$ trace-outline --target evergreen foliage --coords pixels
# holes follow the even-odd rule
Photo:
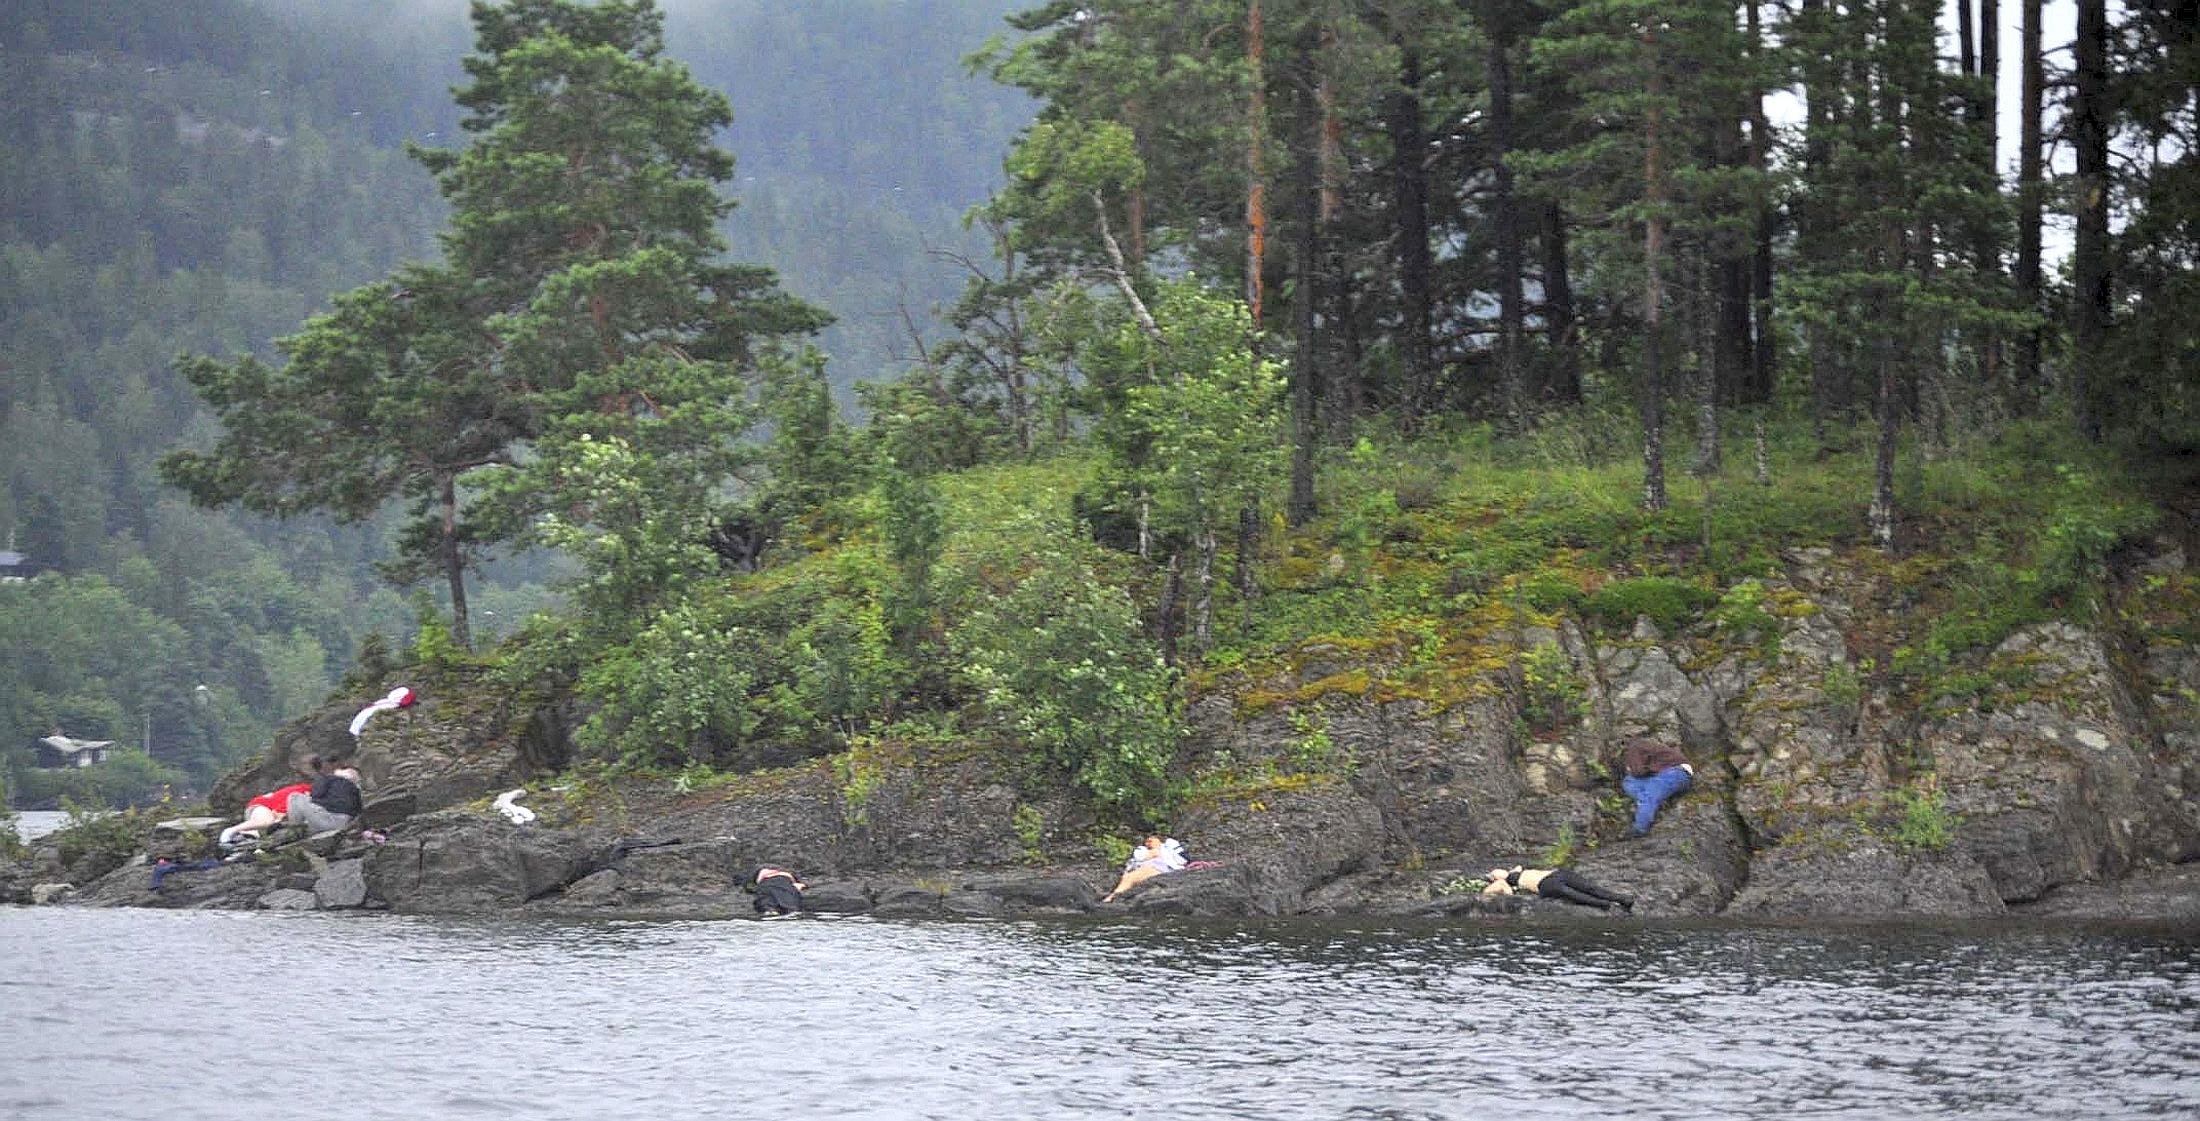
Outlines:
[[[326,92],[283,119],[243,95],[269,40],[217,34],[223,20],[100,10],[146,36],[201,35],[172,78],[226,110],[208,130],[132,118],[93,79],[92,22],[45,4],[4,45],[43,68],[6,141],[85,172],[82,203],[30,173],[0,254],[9,321],[6,435],[39,449],[10,459],[5,524],[75,576],[0,589],[0,627],[24,641],[84,618],[175,656],[156,674],[97,641],[57,640],[53,671],[0,667],[0,712],[24,735],[49,719],[120,735],[201,682],[225,733],[311,699],[356,637],[355,605],[392,497],[414,501],[396,576],[444,572],[463,620],[463,573],[493,548],[537,547],[574,571],[566,605],[483,659],[585,704],[584,752],[623,766],[744,769],[907,738],[980,740],[1127,819],[1152,817],[1205,782],[1185,750],[1185,697],[1230,683],[1297,681],[1241,705],[1292,704],[1303,745],[1268,768],[1336,769],[1310,707],[1333,695],[1444,706],[1509,688],[1537,731],[1577,716],[1580,689],[1559,646],[1514,661],[1490,636],[1571,621],[1622,633],[1645,622],[1759,652],[1792,603],[1773,584],[1796,547],[1852,549],[1903,609],[1861,668],[1874,692],[1968,704],[2004,638],[2036,621],[2095,618],[2123,548],[2179,524],[2192,439],[2191,4],[2092,5],[2054,125],[2085,149],[2082,182],[2012,192],[1993,166],[1992,88],[1922,0],[1315,4],[1304,0],[1048,2],[1016,15],[970,62],[1008,89],[952,97],[1004,136],[1020,90],[1038,115],[1001,153],[931,145],[967,197],[910,208],[851,204],[895,185],[883,130],[939,137],[902,99],[865,121],[853,99],[893,100],[893,78],[869,73],[815,108],[814,130],[753,144],[705,75],[738,26],[823,35],[808,8],[728,2],[728,24],[634,0],[485,4],[459,96],[468,145],[418,147],[450,214],[438,262],[399,264],[442,213],[368,129],[307,134]],[[206,230],[201,194],[249,186],[203,146],[253,151],[286,201],[338,162],[392,178],[338,221],[430,219],[342,250],[283,215]],[[825,342],[891,336],[903,360],[856,363],[792,345],[828,319],[725,251],[771,259],[838,209],[852,212],[822,293],[871,293]],[[145,481],[154,455],[182,443],[169,474],[201,499],[360,520],[361,530],[253,523],[252,541],[211,532]],[[2085,231],[2070,293],[2038,291],[2030,203],[2067,205]],[[964,288],[927,326],[894,275],[917,256]],[[239,357],[182,366],[225,426],[215,434],[152,355],[176,343]],[[963,234],[914,252],[917,216],[971,204]],[[779,113],[802,84],[774,57],[754,102]],[[1354,651],[1354,665],[1308,682],[1298,660],[1316,646]],[[857,423],[840,417],[830,386],[870,374]],[[252,596],[183,576],[224,566],[252,574]],[[849,31],[893,18],[894,4],[840,5]],[[422,658],[470,658],[438,628],[422,627]],[[848,756],[847,788],[876,789],[877,756]],[[153,215],[76,239],[78,214]],[[1694,441],[1693,471],[1667,478],[1667,438]],[[1763,105],[1779,92],[1801,98],[1801,120],[1774,123]],[[937,54],[961,7],[911,48]],[[318,0],[291,0],[298,19],[341,19]],[[143,306],[143,332],[100,300]]]
[[[309,514],[285,520],[199,510],[159,484],[154,463],[171,448],[207,449],[218,435],[172,357],[178,352],[250,355],[278,370],[290,364],[266,343],[324,309],[320,339],[349,326],[383,335],[424,326],[439,289],[428,267],[399,264],[431,255],[446,212],[432,181],[399,146],[465,143],[449,93],[471,32],[458,0],[416,0],[366,9],[333,0],[217,0],[180,6],[36,0],[0,11],[0,57],[12,94],[0,112],[0,524],[15,549],[73,582],[95,574],[188,635],[154,691],[93,675],[131,743],[151,724],[153,756],[201,788],[228,761],[261,745],[274,725],[321,701],[362,639],[412,631],[412,606],[375,576],[377,568],[404,584],[442,574],[440,496],[424,474],[426,512],[405,528],[387,505],[350,526]],[[828,11],[743,0],[678,7],[670,48],[712,86],[735,91],[743,112],[724,135],[756,153],[738,186],[755,207],[724,225],[743,253],[792,267],[805,287],[864,318],[827,332],[839,384],[890,363],[899,331],[881,332],[876,278],[901,276],[916,312],[952,294],[924,246],[956,244],[955,217],[998,179],[997,149],[1024,112],[1018,96],[960,76],[958,60],[998,16],[983,3],[935,6],[917,27],[897,4],[835,5]],[[382,458],[357,472],[295,474],[299,491],[265,490],[262,508],[298,504],[307,490],[391,486],[400,460],[458,446],[462,432],[410,421],[473,408],[457,383],[379,399],[365,434],[331,423],[289,445],[315,466]],[[475,630],[502,634],[552,597],[544,586],[570,563],[540,549],[468,570]],[[43,701],[7,692],[0,770],[29,767],[29,742],[16,731],[51,732]],[[350,404],[374,388],[336,382],[365,359],[321,352],[318,360]],[[459,520],[466,564],[486,557],[487,528]],[[51,576],[17,604],[77,601]],[[387,301],[364,289],[333,307],[328,293],[391,276]],[[371,453],[357,437],[369,433],[402,445]],[[877,187],[856,193],[836,177],[858,174]],[[114,729],[87,723],[69,734],[104,737]],[[240,462],[231,483],[268,475]]]

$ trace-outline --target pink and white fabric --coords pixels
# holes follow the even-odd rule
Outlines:
[[[397,687],[385,696],[362,709],[353,718],[349,727],[350,734],[356,739],[360,736],[365,726],[376,714],[412,706],[417,698],[415,692],[407,687]]]

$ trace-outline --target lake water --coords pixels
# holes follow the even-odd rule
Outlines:
[[[2200,931],[1653,929],[1620,924],[1588,930],[894,922],[857,919],[706,923],[508,921],[78,909],[0,909],[0,1118],[145,1118],[283,1115],[361,1118],[674,1118],[742,1116],[920,1118],[2018,1118],[2200,1116]]]
[[[67,822],[67,814],[60,811],[17,811],[15,826],[18,835],[25,841],[34,840],[58,829]]]

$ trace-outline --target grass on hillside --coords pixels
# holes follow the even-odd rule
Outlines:
[[[1319,475],[1319,516],[1294,529],[1271,513],[1255,559],[1258,595],[1242,600],[1231,585],[1230,543],[1217,563],[1215,646],[1184,653],[1187,690],[1228,694],[1244,715],[1286,704],[1311,719],[1287,761],[1205,760],[1174,797],[1256,797],[1269,786],[1352,768],[1344,753],[1324,750],[1317,708],[1327,699],[1416,700],[1440,709],[1520,688],[1531,735],[1578,719],[1581,693],[1567,665],[1518,665],[1521,640],[1566,618],[1618,642],[1644,617],[1668,635],[1698,625],[1728,648],[1765,647],[1778,619],[1818,610],[1806,597],[1765,581],[1784,572],[1783,554],[1803,546],[1831,549],[1863,583],[1862,623],[1847,636],[1863,679],[1921,702],[1970,703],[2025,684],[2026,667],[1981,656],[2029,622],[2094,615],[2110,551],[2148,532],[2159,515],[2108,459],[2041,426],[1928,459],[1905,448],[1897,480],[1902,537],[1892,557],[1870,547],[1864,516],[1871,497],[1870,440],[1860,431],[1831,454],[1800,426],[1772,435],[1769,485],[1755,481],[1751,445],[1730,444],[1726,471],[1706,480],[1685,473],[1686,447],[1675,440],[1667,511],[1641,510],[1641,467],[1633,438],[1596,438],[1591,418],[1560,419],[1525,437],[1499,438],[1483,426],[1407,439],[1370,437],[1325,456]],[[957,668],[936,649],[918,659],[914,692],[875,695],[870,713],[832,726],[803,717],[808,660],[850,658],[836,636],[870,633],[895,596],[883,497],[866,491],[812,514],[764,571],[729,578],[684,633],[706,647],[673,659],[725,676],[761,667],[783,675],[749,701],[751,716],[797,732],[800,741],[709,760],[738,770],[845,749],[850,742],[955,740],[970,735]],[[934,479],[944,535],[936,571],[938,626],[951,632],[967,612],[1016,585],[1036,551],[1057,547],[1100,463],[1083,454],[947,474]],[[1120,585],[1149,616],[1160,595],[1164,560],[1098,549],[1095,578]],[[2182,573],[2148,586],[2152,614],[2174,619],[2176,604],[2199,595]],[[706,672],[668,695],[723,688]],[[858,662],[839,667],[858,688],[877,667]],[[735,636],[723,651],[711,636]]]

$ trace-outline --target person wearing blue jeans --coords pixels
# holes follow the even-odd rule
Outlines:
[[[1629,744],[1624,756],[1623,790],[1635,800],[1637,807],[1631,830],[1631,836],[1641,837],[1647,834],[1659,809],[1667,800],[1688,790],[1693,784],[1693,767],[1678,749],[1656,740],[1638,739]]]

